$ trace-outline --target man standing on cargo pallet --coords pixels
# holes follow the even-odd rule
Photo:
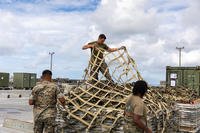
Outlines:
[[[147,119],[146,108],[142,98],[145,94],[147,92],[148,86],[146,82],[142,80],[138,80],[134,85],[132,92],[133,94],[129,97],[127,102],[126,102],[124,114],[125,119],[124,132],[125,133],[152,133],[152,131],[148,128],[147,123]]]
[[[56,110],[57,98],[64,107],[65,105],[65,101],[64,96],[60,91],[57,85],[52,82],[52,72],[49,70],[44,70],[42,74],[42,81],[37,84],[33,89],[29,100],[29,105],[34,105],[33,109],[34,121],[34,133],[54,133],[55,127],[55,120],[57,112],[56,113],[57,109]]]
[[[92,82],[95,83],[98,79],[98,74],[100,70],[102,73],[106,78],[108,80],[113,83],[115,82],[113,81],[109,72],[108,66],[107,65],[104,59],[104,56],[103,56],[105,49],[108,52],[114,52],[118,50],[125,49],[127,48],[124,46],[123,46],[119,48],[110,48],[104,43],[106,39],[106,36],[104,34],[100,34],[97,41],[91,42],[85,45],[84,45],[82,49],[84,50],[90,48],[91,50],[91,58],[90,62],[91,68],[90,76],[92,76],[93,77]]]

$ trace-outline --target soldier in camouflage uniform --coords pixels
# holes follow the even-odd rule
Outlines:
[[[37,83],[37,84],[33,89],[30,97],[29,102],[30,105],[34,105],[33,109],[34,121],[34,133],[54,133],[56,113],[57,109],[56,110],[57,98],[63,106],[65,105],[65,101],[64,96],[60,91],[57,85],[52,82],[52,72],[48,70],[44,70],[42,74],[42,78],[41,82]]]
[[[104,59],[104,55],[103,57],[104,51],[110,52],[114,52],[121,49],[125,49],[125,46],[123,46],[119,48],[110,48],[104,43],[106,39],[106,36],[104,34],[100,34],[98,40],[93,42],[91,42],[84,46],[83,47],[82,49],[84,50],[90,48],[91,50],[91,61],[90,59],[91,69],[90,76],[94,77],[93,78],[93,82],[96,82],[98,79],[98,74],[100,70],[104,76],[105,76],[107,80],[111,81],[112,83],[115,81],[113,81],[109,72],[108,66],[107,65]]]
[[[147,91],[148,86],[146,82],[141,80],[139,81],[137,81],[134,85],[133,91],[133,95],[131,95],[126,103],[124,114],[125,119],[124,132],[125,133],[152,133],[152,131],[148,128],[147,123],[147,119],[146,108],[142,98],[144,98],[143,97]]]

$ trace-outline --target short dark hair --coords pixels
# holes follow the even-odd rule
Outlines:
[[[148,85],[147,82],[143,80],[139,80],[134,83],[133,84],[133,90],[132,91],[133,95],[136,95],[141,94],[143,97],[149,88],[148,89]]]
[[[45,70],[42,72],[42,76],[47,75],[48,75],[52,76],[52,72],[49,70]]]
[[[100,34],[99,37],[99,39],[106,39],[106,38],[105,34]]]

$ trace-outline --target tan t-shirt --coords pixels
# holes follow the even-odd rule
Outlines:
[[[124,117],[132,121],[133,119],[132,120],[133,114],[135,114],[141,116],[142,116],[142,120],[145,124],[146,122],[146,116],[147,118],[146,113],[146,108],[142,98],[138,96],[132,95],[128,98],[128,101],[126,103],[125,111],[127,115]]]
[[[91,52],[91,61],[92,63],[96,60],[94,59],[98,59],[96,61],[97,64],[101,62],[104,57],[103,55],[104,51],[108,50],[110,48],[105,44],[100,44],[96,41],[88,43],[90,45],[96,45],[94,46],[98,48],[93,49],[92,47]],[[102,50],[97,49],[99,48]]]

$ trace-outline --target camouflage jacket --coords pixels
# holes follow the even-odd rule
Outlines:
[[[60,91],[60,90],[57,85],[51,82],[45,81],[43,81],[39,83],[33,88],[31,95],[31,99],[32,99],[34,103],[33,112],[35,121],[37,119],[45,119],[51,117],[56,117],[57,109],[56,111],[57,98],[59,98],[63,97],[63,95]]]

